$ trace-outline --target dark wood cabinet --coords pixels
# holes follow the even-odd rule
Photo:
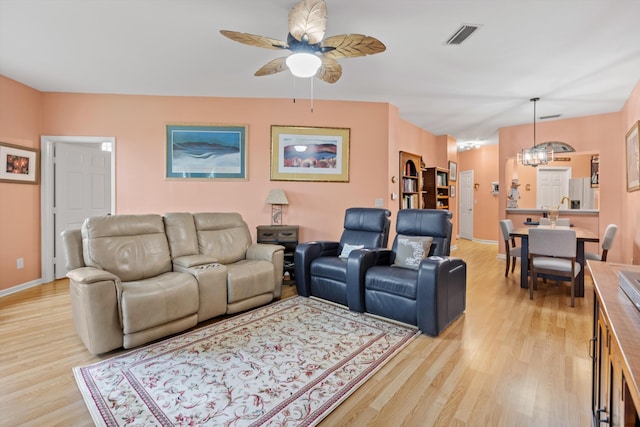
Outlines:
[[[294,273],[294,256],[295,250],[298,244],[299,229],[299,225],[259,225],[257,228],[257,242],[275,244],[281,245],[285,247],[284,254],[284,278],[283,283],[288,285],[293,284],[295,280]]]
[[[593,334],[590,352],[592,359],[592,406],[593,426],[640,426],[640,419],[636,408],[640,408],[640,397],[637,380],[640,379],[640,313],[618,286],[618,272],[622,270],[631,270],[640,271],[640,266],[613,264],[595,261],[587,261],[594,283],[594,309]]]

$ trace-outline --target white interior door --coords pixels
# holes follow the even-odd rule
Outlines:
[[[79,228],[86,217],[115,213],[115,137],[42,137],[42,276],[44,283],[64,277],[66,273],[66,263],[60,233],[67,229]]]
[[[79,229],[86,217],[104,215],[111,213],[111,152],[104,149],[101,144],[88,144],[58,143],[55,147],[55,204],[54,218],[55,240],[54,270],[56,279],[63,277],[66,273],[64,266],[66,262],[60,236],[61,232],[68,229]]]
[[[473,188],[474,174],[474,170],[462,171],[459,174],[459,189],[458,193],[459,201],[459,237],[464,239],[473,240],[473,235],[474,223],[473,219],[474,215],[474,192]]]
[[[539,167],[537,174],[537,191],[536,204],[537,208],[559,205],[563,197],[569,196],[569,180],[571,176],[571,167]]]

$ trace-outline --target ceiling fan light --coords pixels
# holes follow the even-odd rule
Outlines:
[[[307,78],[312,77],[316,74],[322,63],[321,59],[316,55],[309,53],[294,53],[287,57],[286,64],[294,76],[301,78]]]

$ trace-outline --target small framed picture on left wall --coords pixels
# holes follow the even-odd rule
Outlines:
[[[39,150],[37,149],[0,142],[0,182],[4,182],[28,184],[39,184]]]

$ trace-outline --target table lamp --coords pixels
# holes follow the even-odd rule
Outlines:
[[[289,204],[286,196],[284,190],[280,189],[271,189],[265,201],[266,204],[271,204],[272,209],[271,214],[271,225],[282,225],[282,206]]]

